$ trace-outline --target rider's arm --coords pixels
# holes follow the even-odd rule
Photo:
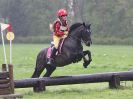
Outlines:
[[[65,33],[60,31],[60,25],[61,27],[60,23],[57,22],[55,25],[55,34],[53,34],[59,37],[63,36],[64,34]]]

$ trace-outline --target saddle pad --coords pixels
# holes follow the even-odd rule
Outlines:
[[[52,48],[50,46],[47,51],[47,58],[50,58],[51,54],[51,52]]]

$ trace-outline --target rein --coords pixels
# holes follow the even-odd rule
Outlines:
[[[82,39],[77,38],[79,37],[75,37],[71,35],[69,36],[75,40],[77,40],[83,43]]]

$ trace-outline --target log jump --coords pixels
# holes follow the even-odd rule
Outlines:
[[[110,89],[111,88],[118,88],[120,85],[120,81],[133,81],[133,71],[129,71],[127,72],[115,72],[105,73],[89,74],[82,75],[72,76],[67,76],[51,77],[35,78],[31,78],[20,80],[16,80],[14,81],[15,87],[16,88],[26,88],[33,87],[35,92],[39,92],[45,90],[45,87],[48,86],[62,85],[75,84],[92,83],[109,82]]]

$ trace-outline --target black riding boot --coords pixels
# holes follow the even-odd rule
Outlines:
[[[50,65],[51,65],[55,62],[55,58],[57,50],[54,46],[52,49],[51,56],[48,60],[47,64]]]

